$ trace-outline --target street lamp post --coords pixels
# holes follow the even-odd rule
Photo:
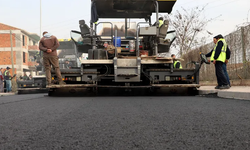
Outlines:
[[[40,39],[41,37],[41,30],[42,18],[42,11],[41,0],[40,1]]]

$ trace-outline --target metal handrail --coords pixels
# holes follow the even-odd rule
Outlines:
[[[139,22],[138,24],[137,22],[136,31],[137,31],[136,34],[136,51],[137,55],[135,56],[139,57],[139,30],[140,24],[150,24],[150,22]]]
[[[159,16],[159,6],[158,1],[155,1],[156,16],[156,29],[157,27],[156,33],[156,37],[160,36],[159,35],[159,19],[158,21],[159,17],[158,14]],[[156,41],[155,43],[155,55],[159,54],[158,53],[158,45]]]
[[[97,27],[100,23],[101,24],[107,23],[111,25],[111,44],[113,44],[113,24],[110,22],[100,22],[96,24],[95,27],[95,33],[97,29]]]

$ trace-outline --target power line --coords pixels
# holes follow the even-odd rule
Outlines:
[[[75,19],[87,16],[91,15],[89,14],[79,17],[72,18],[68,20],[64,20],[64,21],[52,24],[48,25],[44,25],[43,27],[54,25],[61,23],[64,23],[72,20],[76,20]]]
[[[12,37],[13,36],[20,41],[23,41],[21,39],[16,36],[16,35],[12,33]]]
[[[216,6],[204,9],[204,10],[209,9],[211,9],[222,5],[226,5],[233,2],[238,1],[240,0],[233,0],[222,4],[220,4]],[[201,4],[194,6],[194,8],[197,7],[204,5],[208,5],[212,3],[218,2],[219,1],[223,1],[221,0],[216,0],[206,3]],[[190,2],[182,4],[183,7],[184,5],[189,3],[193,1],[190,1]]]
[[[228,2],[227,2],[213,7],[209,8],[206,9],[211,9],[217,7],[224,5],[226,5],[240,0],[233,0]]]
[[[77,17],[66,20],[59,22],[51,24],[43,25],[42,27],[53,26],[53,25],[57,25],[61,23],[65,23],[72,20],[83,17],[88,16],[91,14],[86,14],[88,15],[84,15],[80,17]],[[29,28],[32,29],[37,29],[41,27],[34,27],[35,28]]]
[[[214,0],[214,1],[206,3],[199,5],[195,6],[197,7],[202,5],[206,5],[204,4],[208,5],[215,2],[222,1],[220,0]]]
[[[18,41],[22,42],[24,41],[19,38],[19,36],[18,38],[16,34],[13,33],[11,34],[13,38],[13,35]]]
[[[196,1],[198,0],[192,0],[181,4],[177,4],[177,6],[180,5],[182,6],[191,2]]]

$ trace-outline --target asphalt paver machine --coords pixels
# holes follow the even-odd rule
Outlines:
[[[88,55],[87,59],[81,59],[81,66],[71,78],[70,73],[68,77],[72,79],[72,80],[65,81],[67,85],[55,85],[47,86],[49,89],[49,95],[53,95],[57,90],[64,89],[73,92],[78,89],[86,88],[96,91],[101,88],[112,89],[112,88],[131,89],[150,89],[152,92],[154,89],[165,88],[176,88],[180,87],[191,88],[195,88],[199,87],[199,70],[202,63],[194,62],[193,68],[188,68],[176,69],[173,67],[174,61],[170,56],[170,47],[175,38],[175,31],[169,31],[169,21],[166,19],[160,27],[158,19],[155,23],[151,23],[151,17],[159,18],[159,13],[171,13],[171,12],[176,0],[92,0],[91,5],[91,18],[90,25],[87,24],[85,20],[80,20],[79,23],[80,31],[71,31],[71,37],[75,44],[79,53],[87,53]],[[117,30],[111,21],[100,22],[99,19],[108,19],[112,20],[117,19],[124,20],[124,35],[119,35]],[[104,23],[109,23],[111,29],[109,37],[104,37],[97,34],[96,27]],[[136,29],[134,32],[134,36],[128,36],[127,31],[129,24],[129,19],[144,19],[146,22],[140,22],[136,24]],[[207,62],[203,54],[202,62]],[[134,43],[134,50],[133,46],[129,47],[131,43]],[[108,42],[108,46],[104,44]]]

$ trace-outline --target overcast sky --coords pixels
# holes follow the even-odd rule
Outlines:
[[[173,13],[177,10],[181,10],[181,6],[182,7],[188,10],[199,6],[201,7],[207,5],[205,8],[204,17],[208,19],[217,18],[208,24],[207,30],[211,32],[215,35],[220,33],[221,34],[226,35],[236,30],[238,26],[249,21],[250,23],[250,0],[177,0],[177,1],[172,12]],[[70,38],[70,30],[79,30],[78,20],[85,19],[88,23],[90,19],[90,10],[91,0],[42,0],[42,31],[46,30],[50,32],[59,38]],[[32,33],[36,33],[40,36],[40,0],[0,0],[0,22],[6,24],[19,28],[20,28]],[[152,20],[153,23],[156,20]]]

